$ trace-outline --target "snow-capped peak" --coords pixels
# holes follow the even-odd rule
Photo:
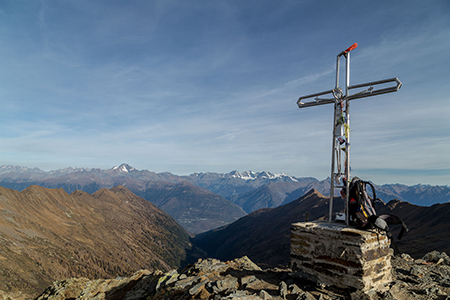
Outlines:
[[[122,164],[121,165],[117,167],[113,167],[113,170],[116,170],[120,172],[124,172],[127,173],[133,170],[134,170],[136,169],[127,164],[124,163]]]

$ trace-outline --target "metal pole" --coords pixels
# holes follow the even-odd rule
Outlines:
[[[348,97],[349,95],[349,89],[350,83],[349,85],[350,77],[350,73],[349,75],[350,69],[350,52],[349,52],[344,55],[346,59],[346,83],[345,96]]]
[[[337,103],[335,103],[334,106],[334,112],[332,136],[332,164],[331,168],[330,185],[329,216],[329,223],[333,222],[332,221],[333,210],[334,190],[334,182],[335,162],[335,155],[336,139],[335,135],[336,125],[336,115]]]
[[[350,76],[350,54],[349,51],[346,55],[346,90],[345,94],[346,100],[346,125],[345,129],[347,145],[346,146],[345,170],[346,178],[346,194],[345,205],[346,225],[349,225],[349,216],[348,205],[349,197],[350,175],[350,167],[349,163],[350,159],[349,160],[350,150],[350,134],[349,119],[350,121],[349,112],[349,102],[348,98],[349,94]]]
[[[336,164],[335,160],[340,158],[336,158],[336,126],[337,118],[336,114],[338,107],[340,104],[334,101],[334,110],[333,114],[334,116],[333,120],[332,137],[332,161],[330,181],[330,191],[329,214],[329,222],[331,223],[333,219],[333,204],[334,199],[335,177],[335,170]],[[338,54],[336,62],[336,76],[335,89],[337,90],[339,87],[340,58],[341,54]],[[340,160],[338,163],[340,164]]]
[[[337,89],[339,86],[339,77],[340,61],[340,55],[337,56],[336,67],[336,81],[335,88]]]

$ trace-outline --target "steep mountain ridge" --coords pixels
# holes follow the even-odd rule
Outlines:
[[[7,292],[22,291],[32,294],[40,292],[49,284],[56,279],[78,276],[93,277],[113,277],[131,273],[140,268],[167,270],[178,266],[186,260],[188,251],[191,247],[188,233],[171,217],[149,202],[133,194],[124,187],[100,190],[92,195],[82,191],[75,191],[70,195],[61,189],[49,189],[37,186],[31,186],[21,192],[0,187],[0,271],[0,289]]]
[[[255,262],[262,265],[277,266],[287,266],[289,262],[290,228],[292,223],[304,221],[308,215],[309,220],[324,219],[328,217],[329,197],[324,196],[316,190],[312,190],[297,200],[275,208],[260,209],[244,217],[233,223],[218,229],[199,234],[193,239],[193,243],[207,252],[208,256],[224,260],[229,260],[246,255]],[[450,252],[450,237],[448,233],[450,229],[450,203],[436,204],[430,207],[422,207],[398,200],[393,200],[385,205],[376,205],[378,214],[388,213],[396,215],[403,219],[410,229],[401,241],[397,242],[399,250],[418,258],[433,250]],[[334,199],[334,211],[343,211],[343,201],[339,198]],[[397,237],[400,225],[391,227],[394,237]]]

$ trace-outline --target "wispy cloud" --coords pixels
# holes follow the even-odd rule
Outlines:
[[[332,74],[331,73],[335,74],[337,70],[333,67],[326,70],[320,73],[316,73],[310,74],[307,75],[289,82],[285,84],[285,87],[289,88],[294,87],[298,87],[300,86],[309,84],[318,80],[324,77],[325,76]]]
[[[325,178],[330,172],[332,106],[325,106],[299,110],[295,103],[299,96],[333,88],[336,55],[355,41],[361,45],[351,55],[351,82],[356,83],[397,76],[405,83],[399,93],[351,102],[352,149],[352,165],[355,170],[366,170],[365,176],[382,176],[372,168],[404,170],[444,170],[449,161],[445,152],[449,145],[448,104],[448,72],[445,67],[449,62],[450,38],[444,3],[434,5],[414,3],[398,12],[398,4],[384,2],[344,7],[333,1],[322,4],[283,1],[274,5],[270,1],[206,3],[170,1],[131,3],[93,1],[28,3],[16,1],[1,9],[0,54],[4,59],[0,73],[0,98],[5,99],[0,116],[1,163],[57,168],[66,166],[109,167],[125,161],[138,168],[185,173],[196,171],[265,170]],[[447,182],[447,174],[432,176],[431,171],[420,175],[413,171],[404,182]],[[384,22],[371,21],[371,14]],[[404,180],[393,175],[391,180],[400,182]],[[331,17],[325,6],[337,13]]]

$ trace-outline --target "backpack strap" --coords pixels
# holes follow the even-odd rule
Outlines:
[[[376,211],[375,204],[376,194],[374,186],[369,182],[367,181],[363,181],[361,180],[362,193],[364,193],[360,196],[362,197],[363,203],[362,203],[364,207],[369,213],[369,215],[376,215]],[[368,184],[372,189],[373,198],[368,195],[367,186]]]
[[[373,195],[372,201],[374,201],[378,198],[376,198],[376,194],[375,189],[372,183],[368,181],[364,181],[364,184],[366,184],[370,185],[371,189],[372,189]]]
[[[383,214],[377,217],[380,218],[384,220],[388,225],[395,225],[399,224],[402,225],[402,228],[397,238],[399,239],[397,240],[401,240],[404,234],[408,232],[409,230],[406,224],[397,216],[389,214]]]
[[[380,216],[373,216],[369,219],[375,228],[379,229],[384,231],[391,242],[391,245],[394,251],[394,255],[396,255],[400,253],[399,249],[390,231],[388,224],[389,224],[385,219]],[[387,215],[383,215],[381,216],[385,216]]]
[[[398,247],[389,229],[387,229],[386,233],[391,242],[391,245],[394,251],[394,255],[396,255],[400,254],[400,252]]]
[[[364,181],[364,183],[370,185],[371,189],[372,187],[373,194],[372,203],[375,208],[374,204],[377,200],[378,201],[384,204],[385,205],[386,203],[381,199],[376,197],[376,192],[374,186],[371,182],[367,181]]]

